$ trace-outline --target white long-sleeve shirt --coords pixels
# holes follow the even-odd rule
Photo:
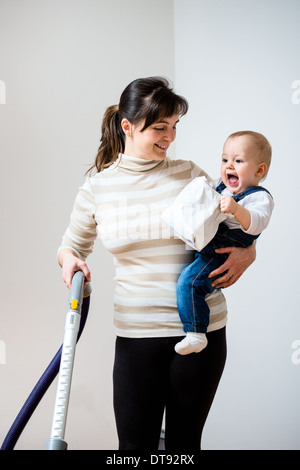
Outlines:
[[[187,184],[197,176],[207,176],[205,172],[190,161],[166,159],[162,161],[153,161],[121,155],[118,160],[108,168],[86,179],[76,198],[69,225],[65,233],[60,248],[70,248],[77,253],[80,258],[85,260],[92,251],[95,239],[99,237],[113,256],[115,270],[114,321],[117,335],[127,337],[149,337],[178,336],[183,334],[182,325],[178,314],[176,298],[176,283],[182,269],[194,259],[194,252],[180,239],[175,237],[170,229],[161,221],[161,214]],[[207,298],[210,309],[210,323],[208,332],[224,327],[227,321],[227,311],[225,299],[221,291],[217,290]]]
[[[238,203],[250,211],[251,221],[249,228],[245,230],[235,217],[226,219],[224,222],[231,229],[242,229],[246,233],[253,235],[257,235],[267,228],[271,217],[274,206],[273,198],[267,191],[258,191],[248,195],[239,201]],[[210,182],[210,184],[215,190],[221,181],[221,177]],[[222,195],[229,196],[233,196],[233,193],[229,191],[226,187],[221,193]]]

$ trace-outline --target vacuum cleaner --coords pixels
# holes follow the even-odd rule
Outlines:
[[[64,439],[69,400],[76,345],[82,333],[87,319],[90,301],[91,287],[89,283],[84,289],[85,276],[81,271],[77,271],[73,277],[69,297],[68,308],[65,321],[64,338],[62,345],[33,389],[13,423],[2,444],[1,450],[13,450],[21,434],[36,408],[56,376],[59,373],[54,409],[50,438],[46,441],[45,450],[67,450],[68,445]]]

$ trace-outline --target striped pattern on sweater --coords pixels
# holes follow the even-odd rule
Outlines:
[[[208,176],[191,161],[166,159],[162,161],[153,161],[120,155],[119,159],[107,169],[88,178],[80,189],[75,201],[69,225],[64,235],[60,249],[68,247],[75,251],[80,258],[85,260],[92,251],[95,239],[100,238],[107,249],[112,253],[115,267],[114,321],[117,335],[127,337],[137,337],[179,336],[184,334],[176,305],[176,282],[183,268],[194,259],[193,251],[179,239],[175,237],[161,219],[161,214],[180,192],[195,176]],[[206,299],[211,311],[208,332],[225,326],[227,319],[227,311],[225,299],[221,291],[217,290]]]

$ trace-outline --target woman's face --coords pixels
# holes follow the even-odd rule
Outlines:
[[[145,121],[143,121],[136,126],[132,125],[128,120],[123,119],[122,124],[123,129],[126,135],[125,148],[124,153],[127,155],[140,158],[152,160],[162,160],[166,157],[169,146],[175,140],[176,134],[176,127],[179,120],[179,115],[177,114],[165,119],[155,122],[143,131],[140,131],[143,129]]]

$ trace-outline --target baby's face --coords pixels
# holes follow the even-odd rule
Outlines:
[[[255,146],[252,137],[248,135],[242,136],[227,139],[224,145],[222,157],[221,173],[221,177],[225,185],[233,194],[237,194],[259,183],[260,179],[258,172],[260,164],[258,160],[256,147]]]

